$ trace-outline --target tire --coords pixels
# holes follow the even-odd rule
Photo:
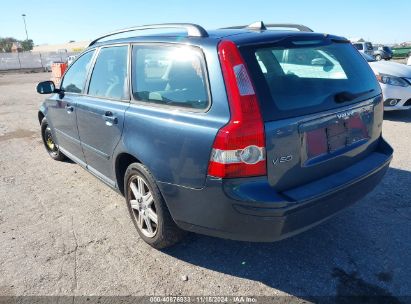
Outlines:
[[[375,58],[378,62],[379,61],[382,59],[381,55],[376,55]]]
[[[132,220],[141,238],[149,245],[157,249],[161,249],[169,247],[179,242],[184,236],[185,232],[178,227],[172,218],[158,187],[152,175],[146,167],[139,163],[132,163],[127,169],[124,178],[124,192],[129,212]]]
[[[62,161],[66,159],[66,156],[59,150],[58,146],[53,139],[51,129],[45,117],[44,117],[41,122],[41,132],[43,143],[47,151],[51,158],[58,161]]]

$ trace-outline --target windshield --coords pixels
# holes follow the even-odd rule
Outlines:
[[[379,86],[370,68],[351,44],[347,43],[334,43],[328,40],[287,41],[286,45],[260,47],[254,48],[249,55],[254,57],[255,66],[250,62],[250,70],[254,77],[254,82],[263,100],[269,100],[274,107],[269,110],[276,113],[276,117],[289,117],[316,112],[349,104],[370,98],[380,94]]]

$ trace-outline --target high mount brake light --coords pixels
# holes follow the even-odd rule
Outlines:
[[[231,41],[221,41],[218,46],[219,56],[224,78],[230,109],[231,117],[229,122],[218,131],[213,147],[209,164],[208,173],[211,176],[226,178],[257,176],[266,175],[265,137],[264,126],[256,94],[248,72],[243,59],[236,45]]]

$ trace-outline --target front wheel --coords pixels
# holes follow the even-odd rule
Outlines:
[[[127,168],[124,180],[125,187],[124,191],[130,215],[140,237],[148,244],[157,249],[169,247],[180,241],[183,237],[184,233],[175,223],[170,214],[163,198],[153,177],[147,168],[143,165],[139,163],[133,163]]]
[[[381,55],[376,55],[375,58],[378,62],[379,61],[382,59]]]
[[[45,117],[44,117],[41,122],[41,132],[43,143],[49,155],[55,160],[61,161],[66,159],[66,157],[59,149],[53,138],[52,132],[50,127]]]

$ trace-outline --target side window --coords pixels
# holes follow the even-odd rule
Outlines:
[[[363,50],[363,44],[361,43],[357,43],[353,44],[358,50]]]
[[[66,92],[77,93],[81,93],[85,84],[87,76],[87,73],[89,69],[94,52],[95,51],[91,51],[81,56],[78,60],[71,65],[65,75],[62,81],[61,88],[63,90]]]
[[[127,64],[128,46],[114,46],[112,47],[107,47],[101,48],[94,66],[88,91],[88,95],[117,99],[125,99],[127,96]]]
[[[373,50],[373,46],[372,43],[368,42],[366,42],[365,45],[366,49],[369,50]]]
[[[185,47],[163,46],[154,47],[150,46],[133,46],[132,83],[132,89],[134,98],[141,101],[152,103],[196,109],[206,109],[209,103],[204,62],[201,52],[194,49]]]

